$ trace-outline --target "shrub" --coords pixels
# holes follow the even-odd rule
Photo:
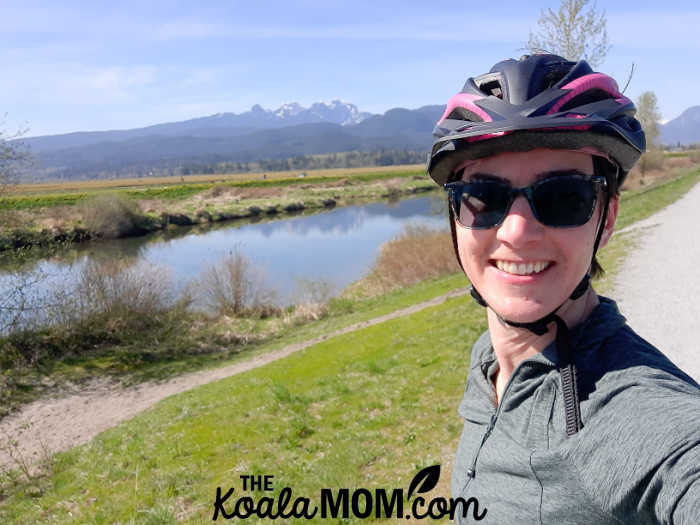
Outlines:
[[[207,309],[221,315],[256,315],[265,317],[279,310],[275,303],[275,294],[265,285],[263,273],[253,267],[250,260],[236,248],[220,262],[205,271],[198,284],[199,296]]]
[[[113,260],[102,262],[92,260],[86,263],[81,270],[76,283],[54,291],[52,297],[44,299],[40,317],[31,324],[26,323],[18,329],[0,337],[0,365],[12,368],[19,368],[66,355],[79,355],[106,346],[132,342],[137,337],[140,350],[152,338],[163,337],[179,326],[186,314],[190,299],[186,296],[175,302],[169,277],[162,269],[142,263],[135,264],[122,260]]]
[[[155,322],[158,316],[178,307],[186,306],[190,300],[186,297],[176,302],[173,295],[171,279],[167,273],[161,268],[127,259],[98,261],[92,258],[83,266],[74,287],[56,292],[51,311],[51,323],[67,327],[88,327],[95,332],[131,331],[138,330]]]
[[[429,278],[461,271],[460,267],[455,256],[449,231],[435,231],[425,227],[408,225],[398,237],[383,244],[379,255],[370,274],[365,280],[366,290],[370,293],[382,293],[395,288],[410,285]]]
[[[642,175],[643,175],[652,170],[658,170],[662,168],[664,163],[664,151],[652,149],[643,154],[639,160],[637,165]]]
[[[108,193],[95,196],[85,200],[81,205],[82,218],[87,229],[94,234],[107,238],[115,238],[129,235],[141,229],[145,219],[141,214],[137,203],[118,193]]]

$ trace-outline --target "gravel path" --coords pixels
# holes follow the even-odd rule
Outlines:
[[[678,366],[700,383],[700,275],[697,264],[700,259],[700,184],[697,185],[677,202],[649,218],[634,225],[631,229],[642,235],[639,247],[624,263],[616,278],[612,295],[629,324],[636,332],[662,351]]]
[[[152,406],[162,399],[189,389],[256,368],[333,337],[347,333],[395,318],[408,315],[443,302],[448,298],[466,294],[467,288],[452,291],[430,300],[366,321],[354,324],[317,338],[285,347],[279,350],[257,356],[249,360],[220,368],[187,374],[159,383],[145,383],[124,389],[114,382],[97,381],[54,399],[40,399],[27,405],[13,415],[0,420],[0,472],[5,468],[17,468],[19,460],[28,465],[34,464],[48,454],[64,450],[87,442],[101,432],[127,419]]]

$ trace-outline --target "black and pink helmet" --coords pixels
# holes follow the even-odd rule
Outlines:
[[[437,184],[446,184],[455,167],[466,160],[486,157],[504,152],[515,152],[541,148],[577,150],[601,153],[619,166],[617,187],[621,186],[626,175],[645,149],[645,138],[640,124],[634,117],[636,109],[632,101],[619,92],[618,85],[612,77],[593,71],[586,61],[572,62],[556,55],[539,54],[498,62],[488,73],[467,80],[462,90],[448,101],[445,112],[434,129],[435,140],[428,160],[427,171]]]

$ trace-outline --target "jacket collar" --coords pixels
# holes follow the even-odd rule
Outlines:
[[[494,412],[496,402],[494,388],[490,378],[497,369],[498,365],[488,330],[474,344],[465,394],[458,411],[465,418],[478,423],[486,423]],[[570,341],[575,356],[600,347],[605,339],[610,337],[627,323],[620,313],[615,302],[603,296],[599,296],[599,303],[586,320],[570,330]],[[547,373],[557,367],[558,359],[556,345],[553,341],[541,352],[523,361],[516,368],[510,381],[519,383],[510,386],[505,409],[513,408],[513,403],[518,404],[532,394],[532,389],[537,387]]]

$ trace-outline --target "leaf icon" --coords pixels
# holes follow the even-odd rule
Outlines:
[[[428,492],[436,486],[440,477],[440,464],[430,466],[423,469],[416,474],[410,484],[407,498],[409,500],[420,483],[417,493],[423,493]]]

